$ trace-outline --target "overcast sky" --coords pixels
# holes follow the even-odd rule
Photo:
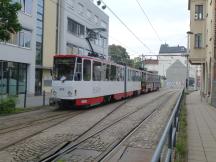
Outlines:
[[[163,42],[159,40],[141,10],[136,0],[103,0],[128,26],[151,50],[154,54],[158,54],[159,49],[161,44],[165,42],[171,46],[180,45],[186,46],[187,42],[187,38],[186,33],[189,29],[189,13],[187,9],[188,0],[138,0],[142,6],[159,35]],[[125,47],[131,56],[134,57],[143,54],[149,54],[149,51],[138,41],[128,31],[111,13],[107,8],[105,11],[110,17],[110,22],[109,26],[110,30],[109,36],[109,44],[119,44]]]

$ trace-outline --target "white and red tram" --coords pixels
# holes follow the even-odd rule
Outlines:
[[[113,100],[118,100],[135,95],[137,95],[143,92],[148,92],[160,89],[160,76],[144,71],[128,67],[103,60],[86,56],[72,55],[55,55],[54,58],[53,76],[52,87],[52,96],[60,105],[65,106],[69,105],[82,106],[90,106]]]

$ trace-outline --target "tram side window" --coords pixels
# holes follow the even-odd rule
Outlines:
[[[105,64],[103,64],[101,68],[101,79],[102,81],[106,81],[106,69],[107,65]]]
[[[142,81],[146,81],[146,73],[144,72],[142,72]]]
[[[109,65],[107,65],[106,68],[106,81],[109,81],[110,79],[110,78],[111,68],[110,70],[111,66]]]
[[[121,67],[121,76],[120,74],[121,78],[121,81],[124,81],[124,76],[125,78],[124,73],[124,69],[125,68]]]
[[[112,65],[111,66],[111,72],[110,79],[111,81],[115,81],[116,79],[116,66]]]
[[[128,69],[128,81],[131,81],[131,71],[132,70]]]
[[[121,71],[120,67],[116,67],[116,77],[117,81],[121,81]]]
[[[98,62],[94,61],[93,64],[93,80],[96,81],[101,81],[101,74],[102,66],[100,62]]]
[[[131,70],[132,77],[132,81],[135,81],[136,79],[136,74],[134,70]]]
[[[91,79],[91,61],[89,60],[84,60],[83,69],[83,77],[84,81],[90,81]]]
[[[74,79],[76,81],[81,81],[82,79],[82,58],[77,58],[76,71]]]

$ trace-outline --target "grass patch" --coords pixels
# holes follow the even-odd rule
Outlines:
[[[187,162],[187,151],[188,153],[187,148],[187,113],[185,101],[185,94],[184,97],[182,101],[181,108],[179,124],[179,131],[177,135],[176,147],[175,158],[175,162]]]
[[[5,114],[14,112],[16,109],[15,110],[16,104],[16,98],[12,97],[6,97],[8,98],[1,99],[0,102],[0,114]]]

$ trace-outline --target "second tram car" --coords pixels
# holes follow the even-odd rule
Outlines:
[[[145,93],[157,90],[159,90],[160,86],[160,77],[157,75],[149,72],[128,67],[103,60],[86,56],[72,55],[55,55],[54,58],[53,79],[52,84],[52,95],[60,106],[65,106],[74,105],[78,107],[83,106],[90,106],[99,104],[105,102],[109,102],[112,100],[118,100],[135,95],[139,95],[141,93]]]

